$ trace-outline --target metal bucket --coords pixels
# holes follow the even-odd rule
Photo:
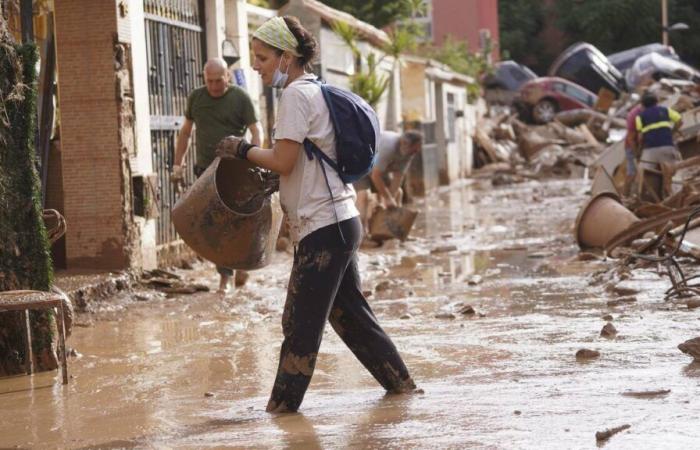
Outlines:
[[[171,212],[172,222],[178,234],[198,255],[220,266],[236,269],[251,270],[266,266],[270,261],[274,251],[282,217],[278,195],[266,196],[254,196],[261,188],[259,179],[250,169],[256,167],[247,162],[217,158],[176,203]]]

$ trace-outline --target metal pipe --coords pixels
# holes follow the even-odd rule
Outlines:
[[[662,42],[664,46],[669,46],[668,29],[668,0],[661,0],[662,8]]]
[[[21,0],[20,5],[21,30],[22,42],[26,44],[34,41],[33,21],[33,9],[32,0]]]

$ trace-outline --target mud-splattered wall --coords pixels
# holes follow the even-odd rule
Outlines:
[[[125,269],[138,264],[137,246],[133,244],[138,236],[132,215],[130,155],[134,154],[133,105],[129,59],[129,46],[119,43],[125,32],[121,15],[128,15],[128,9],[113,1],[63,0],[55,5],[59,106],[61,122],[61,146],[65,211],[68,227],[66,238],[66,256],[68,268]]]

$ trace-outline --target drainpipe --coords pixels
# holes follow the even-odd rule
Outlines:
[[[34,41],[33,33],[33,19],[32,0],[21,0],[20,7],[21,29],[22,42],[25,44]]]
[[[662,0],[661,5],[662,3],[662,42],[664,46],[669,46],[668,29],[668,0]]]

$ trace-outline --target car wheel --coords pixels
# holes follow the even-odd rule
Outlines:
[[[541,100],[534,106],[533,111],[533,117],[537,122],[542,123],[547,123],[553,120],[558,110],[557,104],[550,100]]]

